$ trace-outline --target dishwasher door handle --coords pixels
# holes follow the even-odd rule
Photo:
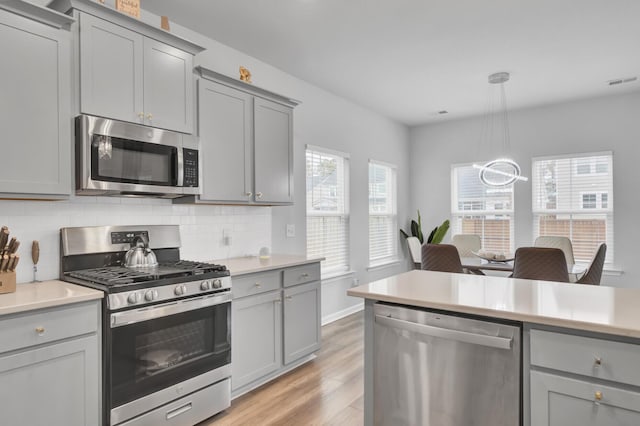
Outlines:
[[[508,338],[484,335],[468,332],[443,328],[421,324],[380,315],[375,315],[375,322],[387,326],[402,330],[405,330],[429,336],[452,340],[495,348],[504,349],[511,349],[512,345],[512,338]]]

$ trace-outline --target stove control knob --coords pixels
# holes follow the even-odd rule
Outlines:
[[[127,300],[129,304],[134,304],[138,303],[140,299],[140,295],[137,293],[133,293],[128,296]]]
[[[174,294],[177,296],[181,296],[185,294],[186,294],[187,289],[185,285],[177,285],[174,290]]]
[[[222,287],[222,281],[219,279],[214,279],[213,282],[213,288],[218,289]]]
[[[156,290],[149,290],[145,293],[145,297],[144,295],[146,301],[153,301],[153,300],[158,298],[158,291]]]
[[[200,289],[204,291],[209,290],[213,287],[212,286],[211,281],[207,280],[206,281],[202,281],[201,286],[200,284]]]

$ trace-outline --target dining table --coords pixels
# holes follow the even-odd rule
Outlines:
[[[462,267],[473,273],[477,274],[484,275],[483,270],[486,271],[513,272],[513,260],[505,261],[488,260],[475,256],[470,257],[461,257]],[[587,270],[587,266],[583,264],[568,264],[567,267],[570,277],[571,282],[577,281]]]

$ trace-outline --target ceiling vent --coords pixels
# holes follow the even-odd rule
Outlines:
[[[448,111],[446,110],[441,110],[437,112],[439,113],[437,114],[441,115],[448,114]]]
[[[612,86],[621,84],[628,83],[635,81],[639,78],[635,76],[634,77],[630,77],[626,78],[616,79],[608,81],[608,85]]]

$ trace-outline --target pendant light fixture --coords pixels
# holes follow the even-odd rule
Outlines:
[[[512,184],[517,181],[528,181],[528,178],[521,175],[521,169],[517,162],[508,157],[510,150],[510,141],[506,97],[504,85],[510,78],[509,72],[500,72],[489,75],[488,82],[494,85],[500,85],[500,106],[499,111],[492,111],[491,104],[489,106],[485,126],[485,130],[487,142],[487,148],[492,151],[494,149],[499,152],[497,158],[491,160],[484,164],[474,164],[473,167],[479,169],[479,177],[483,184],[490,187],[504,187]]]

